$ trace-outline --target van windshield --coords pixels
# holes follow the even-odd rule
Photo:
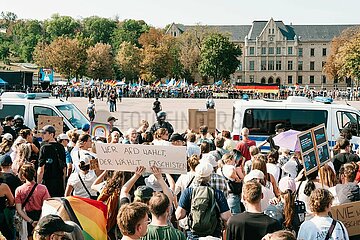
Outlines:
[[[70,104],[66,105],[56,106],[57,108],[67,120],[71,123],[74,128],[81,129],[83,124],[88,123],[90,122],[85,118],[85,117],[74,105]]]

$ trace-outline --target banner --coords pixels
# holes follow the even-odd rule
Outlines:
[[[62,133],[63,133],[63,119],[62,117],[54,116],[39,115],[38,118],[38,124],[37,129],[40,130],[45,126],[47,125],[51,125],[55,128],[56,132],[55,133],[55,137]],[[38,136],[41,137],[41,135]]]
[[[52,83],[54,79],[54,73],[53,69],[47,68],[40,68],[39,74],[39,78],[41,81],[45,81],[50,82]]]
[[[302,159],[305,171],[305,176],[315,171],[325,164],[330,160],[330,154],[327,137],[325,125],[321,123],[321,125],[300,133],[298,136],[298,140],[300,144],[300,148],[302,156]]]
[[[186,146],[159,146],[151,145],[104,143],[95,143],[99,167],[102,170],[108,170],[129,171],[134,172],[138,166],[144,166],[147,172],[150,172],[150,167],[155,166],[162,170],[163,173],[179,174],[183,174],[187,172]]]
[[[342,222],[346,228],[348,232],[349,236],[359,235],[360,233],[360,201],[356,201],[358,202],[353,202],[331,207],[331,213],[333,218]]]
[[[91,122],[90,125],[90,135],[94,136],[95,137],[107,138],[109,136],[110,132],[110,125],[105,123]]]

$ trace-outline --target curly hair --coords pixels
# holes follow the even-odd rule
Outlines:
[[[347,163],[341,166],[341,167],[339,171],[339,179],[341,179],[341,176],[344,176],[348,183],[349,182],[353,182],[355,180],[357,172],[359,167],[356,163],[352,162],[353,163]]]
[[[120,171],[116,171],[112,176],[107,182],[105,187],[104,188],[104,192],[109,195],[110,195],[117,190],[120,190],[124,184],[125,176],[124,177],[124,172]]]
[[[331,204],[334,198],[333,196],[328,190],[324,189],[316,189],[311,193],[309,201],[310,210],[315,213],[320,213],[325,211],[327,207]]]

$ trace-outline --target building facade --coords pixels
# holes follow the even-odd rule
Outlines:
[[[322,88],[343,88],[350,84],[343,81],[340,83],[333,79],[327,79],[323,71],[323,67],[330,52],[330,45],[333,38],[340,35],[342,31],[355,25],[286,25],[281,21],[275,21],[271,19],[268,21],[255,21],[250,25],[218,26],[206,26],[230,35],[230,40],[240,46],[242,50],[242,55],[239,60],[241,62],[237,70],[231,78],[233,82],[246,83],[277,83],[281,85],[290,86],[297,84],[317,89]],[[195,26],[187,26],[179,24],[172,24],[166,32],[176,37],[185,31]]]

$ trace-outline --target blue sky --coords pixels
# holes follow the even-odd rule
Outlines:
[[[112,18],[118,16],[120,20],[127,19],[141,19],[153,26],[158,27],[163,27],[167,24],[172,22],[181,23],[188,25],[200,23],[207,25],[231,25],[250,24],[255,20],[267,20],[272,17],[276,20],[283,20],[286,25],[291,23],[295,25],[306,24],[360,24],[359,12],[360,6],[360,0],[250,0],[181,0],[179,1],[167,0],[60,0],[56,1],[52,0],[34,0],[30,1],[22,0],[0,0],[0,11],[8,11],[16,13],[20,19],[37,19],[41,20],[49,18],[55,13],[71,16],[77,19],[95,15],[103,17]]]

